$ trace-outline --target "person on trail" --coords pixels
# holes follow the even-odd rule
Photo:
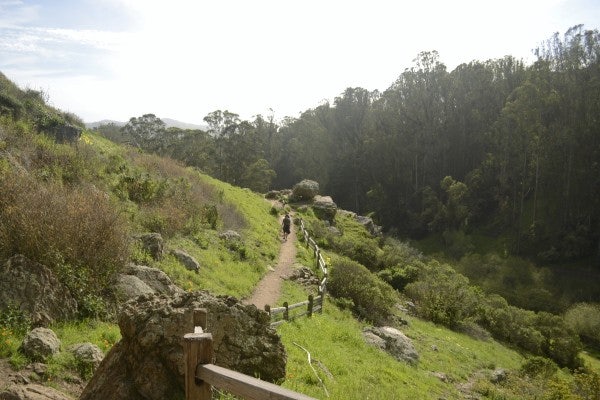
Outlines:
[[[287,237],[290,233],[291,221],[289,214],[290,213],[286,213],[283,219],[282,225],[283,231],[283,239],[287,241]]]

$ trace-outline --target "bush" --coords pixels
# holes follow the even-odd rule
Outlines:
[[[546,379],[548,379],[554,375],[558,370],[558,366],[552,361],[544,357],[534,356],[529,358],[521,365],[520,372],[524,375],[531,378],[540,377]]]
[[[341,298],[344,303],[353,305],[353,310],[358,316],[374,323],[384,323],[392,314],[392,309],[397,301],[397,295],[393,288],[375,276],[364,266],[354,261],[348,260],[339,260],[332,264],[327,288],[334,297]]]
[[[404,264],[406,265],[397,265],[393,267],[387,268],[381,271],[377,274],[380,278],[389,284],[395,289],[401,291],[410,283],[415,282],[419,276],[419,272],[420,268],[416,265]]]
[[[584,341],[596,347],[600,348],[600,304],[580,303],[574,305],[566,311],[564,318],[567,325],[573,329],[582,339]]]
[[[0,178],[0,220],[4,221],[0,227],[0,255],[7,258],[15,254],[22,254],[28,258],[50,267],[69,288],[76,299],[80,302],[88,293],[99,293],[108,283],[111,276],[124,265],[127,258],[129,237],[125,223],[113,206],[106,194],[91,186],[68,187],[52,182],[38,182],[28,176],[24,176],[14,173],[9,173]]]
[[[480,291],[470,285],[467,278],[455,272],[450,266],[433,262],[424,265],[418,281],[410,283],[406,286],[405,291],[416,303],[418,314],[427,319],[453,328],[457,327],[460,322],[477,315],[479,304],[482,298]]]

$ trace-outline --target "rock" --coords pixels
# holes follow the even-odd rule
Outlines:
[[[241,240],[241,235],[237,232],[232,230],[228,230],[219,234],[219,238],[229,242],[230,241],[237,241]]]
[[[164,252],[164,241],[160,233],[148,233],[137,236],[141,240],[143,249],[149,253],[154,260],[159,260],[163,258]]]
[[[24,386],[10,386],[5,389],[0,389],[0,399],[3,400],[73,400],[73,398],[50,387],[44,386],[37,384],[29,384]]]
[[[501,368],[499,368],[494,370],[491,374],[490,378],[490,382],[497,384],[506,380],[508,376],[507,371]]]
[[[313,210],[315,214],[319,219],[328,221],[332,223],[335,217],[337,210],[337,205],[333,201],[331,197],[327,196],[315,196],[312,206]]]
[[[115,277],[115,281],[113,286],[113,290],[117,299],[121,302],[125,302],[133,299],[141,295],[154,293],[155,291],[138,277],[126,274],[119,274]]]
[[[373,236],[377,236],[381,235],[382,229],[382,227],[376,225],[370,217],[355,215],[355,220],[360,224]]]
[[[380,348],[388,353],[398,360],[410,363],[411,364],[416,364],[419,360],[419,356],[411,340],[400,331],[392,327],[370,327],[372,328],[367,328],[363,334],[367,342]],[[378,336],[381,340],[377,340],[373,336]]]
[[[449,382],[450,381],[447,375],[448,374],[446,374],[442,372],[433,372],[432,375],[437,378],[441,381],[445,383]]]
[[[287,279],[294,281],[302,285],[307,286],[317,286],[321,283],[319,279],[312,270],[304,266],[298,269],[295,269]]]
[[[45,326],[56,320],[62,320],[72,318],[77,314],[77,304],[66,287],[59,281],[48,267],[28,259],[22,255],[15,255],[0,266],[0,309],[5,309],[15,305],[19,306],[20,310],[29,315],[34,325]]]
[[[182,289],[175,285],[167,275],[162,271],[158,269],[145,266],[131,264],[124,270],[124,274],[135,276],[157,293],[162,293],[171,295],[173,294],[182,292]]]
[[[81,395],[80,400],[103,399],[120,400],[167,399],[184,397],[184,366],[182,340],[184,334],[193,332],[192,319],[193,310],[199,308],[208,309],[207,332],[212,333],[215,352],[215,364],[272,382],[284,379],[286,356],[284,347],[274,329],[270,327],[269,315],[253,306],[244,306],[232,297],[215,297],[206,292],[183,293],[172,295],[145,295],[127,303],[119,314],[119,322],[122,338],[108,353]]]
[[[177,258],[179,262],[183,264],[185,268],[189,270],[194,271],[198,274],[200,266],[196,259],[184,251],[183,250],[175,249],[176,250],[171,250],[171,254]]]
[[[20,351],[33,361],[44,361],[49,357],[59,352],[60,348],[60,341],[54,332],[48,328],[38,327],[27,333],[20,347]]]
[[[79,364],[90,368],[95,371],[100,364],[104,357],[104,354],[100,348],[92,343],[87,342],[83,343],[72,345],[69,350],[74,356],[76,360]]]
[[[319,192],[319,186],[318,182],[311,180],[305,179],[295,185],[292,190],[292,197],[295,201],[310,200],[314,198]]]

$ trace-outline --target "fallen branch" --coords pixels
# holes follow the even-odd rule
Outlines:
[[[329,394],[327,389],[324,383],[318,375],[317,371],[315,369],[312,364],[310,352],[306,349],[298,344],[294,342],[293,343],[294,345],[300,348],[306,352],[308,360],[308,362],[310,366],[318,380],[321,384],[323,388],[327,398],[329,398]]]

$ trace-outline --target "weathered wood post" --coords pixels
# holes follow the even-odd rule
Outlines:
[[[186,400],[211,400],[212,394],[211,385],[205,381],[196,381],[196,372],[198,364],[209,364],[213,362],[214,352],[212,334],[208,333],[189,333],[184,336],[185,383]]]
[[[314,298],[312,294],[311,293],[308,297],[308,304],[307,313],[307,317],[312,317],[313,312]]]
[[[284,308],[285,306],[285,309],[283,313],[283,316],[284,320],[288,321],[289,319],[289,306],[288,302],[284,302],[283,305]]]

